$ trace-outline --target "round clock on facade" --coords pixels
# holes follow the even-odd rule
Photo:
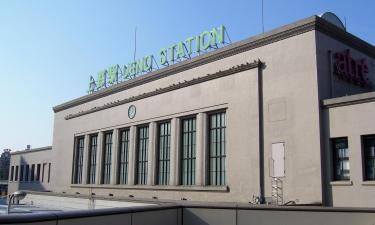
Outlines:
[[[136,113],[136,107],[134,105],[130,105],[128,109],[128,116],[131,120],[132,119],[135,117]]]

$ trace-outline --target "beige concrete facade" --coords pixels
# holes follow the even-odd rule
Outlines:
[[[285,177],[281,178],[284,202],[293,201],[300,204],[314,204],[352,206],[375,206],[375,201],[360,200],[353,205],[347,190],[330,184],[328,151],[330,147],[328,140],[343,125],[331,124],[335,117],[339,118],[346,108],[322,109],[322,100],[346,95],[372,91],[373,89],[361,88],[338,79],[332,73],[332,53],[350,49],[354,58],[366,58],[369,62],[370,80],[375,83],[374,62],[375,48],[363,41],[317,17],[313,16],[303,20],[171,66],[71,101],[55,107],[52,161],[52,174],[59,178],[54,180],[52,191],[59,193],[75,193],[122,196],[179,200],[231,202],[249,202],[254,200],[254,196],[272,197],[272,183],[270,163],[272,146],[276,143],[285,143]],[[211,112],[226,112],[226,160],[226,185],[214,186],[208,184],[208,120]],[[196,117],[196,168],[195,185],[189,186],[180,185],[181,171],[181,118]],[[98,134],[96,184],[86,184],[87,170],[83,170],[83,183],[72,184],[74,150],[76,137],[85,137],[83,168],[88,164],[88,140],[91,134]],[[161,121],[171,121],[170,173],[169,185],[157,185],[156,178],[157,124]],[[148,170],[147,185],[135,185],[137,127],[147,125],[149,129]],[[130,128],[128,185],[116,184],[118,176],[118,157],[119,131],[124,128]],[[103,136],[108,131],[113,132],[112,159],[110,184],[101,184],[103,160]],[[374,187],[359,185],[352,193],[375,193]],[[130,104],[136,106],[136,115],[132,120],[127,115]],[[363,106],[367,117],[374,111],[374,104]],[[367,124],[369,132],[373,132],[374,124]],[[353,114],[360,109],[352,108]],[[330,120],[326,122],[327,112]]]

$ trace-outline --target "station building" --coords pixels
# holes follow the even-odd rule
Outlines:
[[[338,19],[331,13],[324,17],[313,16],[273,30],[152,72],[134,79],[100,90],[54,107],[55,114],[52,150],[38,151],[48,156],[51,170],[51,182],[45,190],[55,193],[107,196],[118,196],[145,199],[160,199],[217,202],[260,202],[308,204],[331,206],[350,206],[375,207],[375,47],[346,31]],[[22,167],[34,153],[22,152],[12,156],[11,167]],[[12,179],[9,184],[10,192],[20,188],[20,181]]]

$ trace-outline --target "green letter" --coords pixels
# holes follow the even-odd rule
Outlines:
[[[213,46],[217,44],[224,44],[225,33],[225,29],[224,25],[222,25],[217,29],[218,28],[214,28],[211,32],[212,37],[211,42],[211,46]],[[220,31],[217,30],[219,29]]]
[[[199,53],[201,51],[200,46],[200,36],[196,36],[195,38],[196,46],[196,52]]]
[[[179,42],[177,46],[177,59],[179,59],[185,57],[184,44],[183,42]]]
[[[171,60],[173,64],[175,57],[174,55],[175,47],[178,45],[174,44],[169,47],[170,51],[170,62]]]
[[[144,71],[144,67],[142,66],[144,66],[143,59],[140,59],[135,62],[136,64],[136,74],[134,75],[137,75],[143,72]]]
[[[168,64],[167,57],[167,49],[161,49],[160,52],[160,63],[161,65],[165,65]]]
[[[125,65],[124,64],[123,70],[123,74],[124,80],[129,80],[130,79],[129,74],[128,67]]]
[[[212,38],[211,34],[209,33],[211,32],[205,31],[201,33],[200,38],[200,43],[201,47],[203,50],[207,50],[210,46],[211,40],[210,38]],[[206,38],[204,37],[207,37],[207,40],[205,40]]]
[[[190,37],[185,40],[185,41],[187,45],[187,54],[190,56],[192,53],[192,42],[194,39],[194,37]]]
[[[151,71],[152,69],[153,55],[150,55],[143,58],[143,65],[144,71]]]
[[[99,88],[106,87],[106,80],[107,70],[102,70],[104,71],[100,71],[98,74],[97,81],[97,87]]]
[[[96,88],[96,83],[93,77],[91,75],[90,78],[89,88],[88,92],[89,94],[94,92]]]
[[[108,77],[108,81],[110,85],[111,83],[111,85],[118,82],[118,65],[114,65],[109,68]]]

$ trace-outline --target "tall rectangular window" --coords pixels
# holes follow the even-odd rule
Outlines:
[[[345,138],[337,138],[331,139],[332,148],[333,154],[333,179],[338,181],[341,180],[349,180],[350,178],[350,171],[349,158],[348,141],[347,137],[343,137]]]
[[[112,146],[112,132],[108,133],[105,133],[104,136],[104,142],[103,157],[103,161],[102,166],[103,164],[102,171],[102,184],[108,184],[110,183],[111,169],[111,164]]]
[[[30,167],[28,163],[26,166],[25,173],[25,181],[28,182],[29,180]]]
[[[77,137],[76,139],[74,156],[73,167],[73,183],[76,184],[81,184],[82,182],[83,163],[84,144],[84,137]]]
[[[161,185],[167,185],[169,184],[170,164],[170,150],[171,128],[171,123],[169,122],[166,122],[158,124],[158,146],[157,150],[158,154],[157,153],[158,161],[158,184]]]
[[[220,112],[213,114],[209,115],[209,138],[208,142],[209,146],[208,158],[209,164],[208,175],[209,179],[208,180],[210,185],[226,185],[226,169],[225,165],[226,153],[225,145],[226,139],[225,135],[226,125],[226,116],[225,112]]]
[[[13,180],[18,181],[19,170],[19,166],[16,166],[15,169],[15,179]]]
[[[118,183],[121,184],[127,184],[128,177],[128,173],[129,153],[129,133],[130,133],[129,129],[125,129],[127,130],[122,130],[120,131],[119,150],[119,159],[118,164],[119,172]]]
[[[136,173],[136,184],[143,184],[141,185],[147,184],[147,180],[148,152],[148,150],[149,128],[145,126],[146,127],[138,127],[137,138],[137,155],[136,166],[137,164]]]
[[[24,165],[21,165],[20,168],[20,182],[23,182],[24,180]]]
[[[375,180],[375,135],[367,135],[362,137],[363,154],[364,160],[363,158],[364,168],[364,180]]]
[[[31,169],[30,177],[30,181],[34,181],[35,175],[35,164],[32,164]]]
[[[96,180],[95,179],[96,173],[96,169],[97,151],[97,143],[98,137],[97,135],[94,135],[90,136],[90,142],[88,154],[88,163],[87,174],[88,172],[87,183],[90,184],[95,184]]]
[[[14,166],[11,166],[10,179],[10,181],[13,181],[14,177]]]
[[[182,148],[181,149],[182,153],[181,154],[181,185],[194,185],[195,183],[196,160],[196,118],[190,118],[188,119],[183,119],[181,124],[182,124],[181,130],[182,132],[181,139],[182,137],[181,144]]]
[[[37,168],[36,181],[40,181],[40,176],[41,168],[41,164],[37,164]]]

